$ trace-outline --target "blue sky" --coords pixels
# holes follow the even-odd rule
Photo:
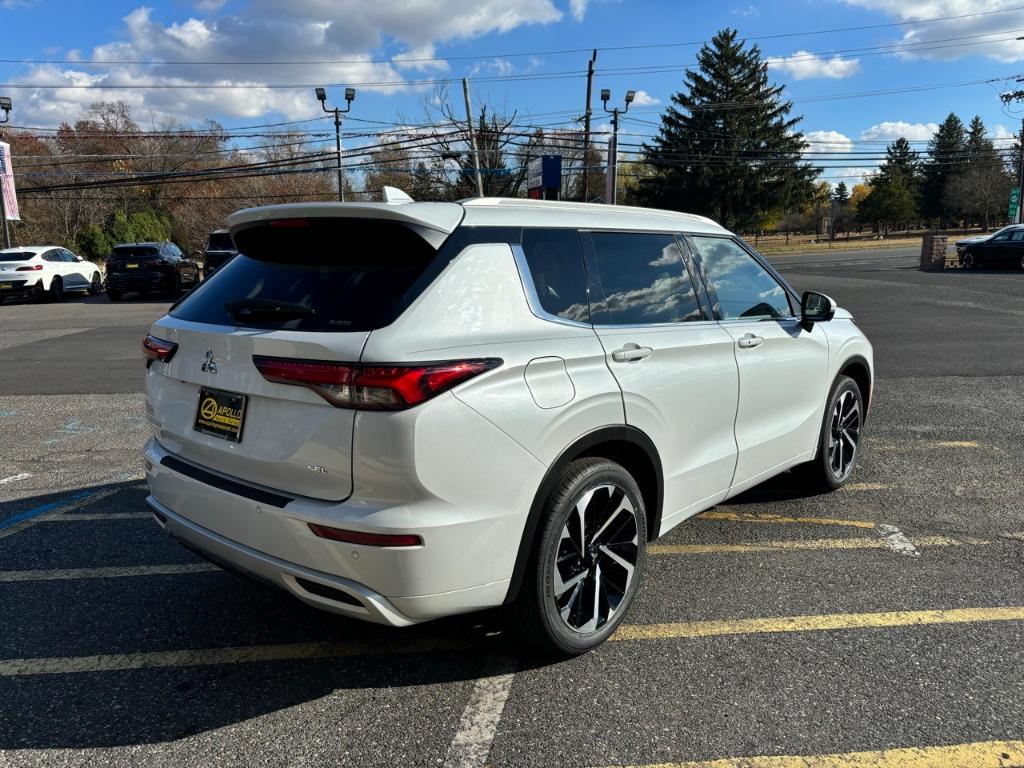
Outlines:
[[[858,152],[871,152],[900,135],[922,144],[951,109],[966,121],[980,113],[993,137],[1003,139],[1019,125],[1020,114],[1003,108],[998,97],[1024,70],[1024,27],[1024,0],[675,0],[289,0],[149,0],[148,5],[120,0],[90,3],[49,0],[0,0],[1,58],[20,62],[0,64],[0,93],[15,99],[15,125],[51,127],[74,117],[93,100],[122,98],[145,127],[170,119],[191,123],[213,118],[228,127],[313,118],[320,112],[310,86],[323,83],[337,99],[344,84],[355,84],[359,91],[350,116],[382,123],[425,123],[428,111],[436,118],[442,101],[461,111],[460,77],[472,76],[475,100],[518,115],[522,124],[569,128],[583,108],[587,53],[556,53],[568,49],[599,48],[595,89],[610,88],[617,103],[629,87],[641,93],[622,129],[636,143],[656,129],[650,124],[680,84],[682,68],[692,63],[700,42],[727,25],[758,41],[766,55],[781,58],[772,65],[772,78],[785,85],[815,146],[850,154],[844,165],[858,166]],[[863,97],[848,95],[986,79],[996,82]],[[446,92],[411,81],[455,79]],[[826,173],[831,180],[862,173],[855,167]],[[874,27],[823,34],[796,33],[851,27]],[[596,125],[607,127],[595,97]],[[374,127],[349,120],[346,130]],[[71,84],[89,87],[60,90],[48,86]],[[97,61],[159,62],[109,65]],[[620,51],[614,47],[660,45]],[[302,84],[290,89],[258,86]],[[943,22],[936,18],[973,15]],[[209,83],[231,87],[206,90]]]

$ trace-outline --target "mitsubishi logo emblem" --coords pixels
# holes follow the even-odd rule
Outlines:
[[[201,366],[202,372],[213,374],[217,374],[217,363],[214,358],[214,354],[212,349],[207,349],[205,356],[205,359]]]

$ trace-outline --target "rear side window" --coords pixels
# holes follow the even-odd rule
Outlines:
[[[579,236],[576,230],[562,229],[528,229],[523,232],[522,245],[536,293],[542,309],[549,314],[565,319],[581,322],[589,322],[589,309],[586,288],[586,278]]]
[[[32,259],[35,253],[27,252],[12,252],[4,253],[0,252],[0,262],[7,262],[26,261]]]
[[[792,313],[787,293],[779,282],[746,251],[733,240],[719,237],[692,236],[699,264],[704,275],[715,312],[720,319],[773,319],[791,317]]]
[[[437,255],[435,249],[411,228],[398,222],[339,218],[316,218],[265,223],[239,230],[233,238],[241,253],[185,298],[170,314],[182,320],[209,324],[318,332],[372,330],[392,322],[415,282]],[[282,319],[272,318],[276,307]]]
[[[209,236],[207,246],[207,250],[234,250],[234,245],[229,233],[214,233]]]
[[[592,301],[592,320],[596,325],[623,325],[684,322],[703,320],[700,305],[677,242],[671,234],[591,233],[598,275],[603,294],[600,301]]]

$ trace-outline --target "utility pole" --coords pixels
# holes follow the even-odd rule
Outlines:
[[[1018,184],[1018,202],[1014,224],[1020,224],[1022,221],[1022,216],[1020,195],[1024,190],[1024,118],[1022,118],[1021,132],[1019,144],[1020,154],[1019,161]]]
[[[479,158],[473,121],[473,115],[469,87],[467,77],[462,80],[467,118],[468,131],[470,140],[475,176],[478,197],[484,197]]]
[[[326,93],[324,87],[315,87],[315,94],[321,105],[324,113],[334,113],[334,122],[336,137],[336,166],[339,200],[345,202],[342,159],[341,136],[342,114],[351,111],[351,104],[356,94],[355,88],[345,88],[346,109],[341,109],[336,107],[332,109],[326,107]]]
[[[611,110],[607,109],[607,102],[610,98],[610,89],[602,89],[601,96],[604,111],[612,116],[613,136],[609,145],[607,190],[608,202],[613,205],[617,204],[617,138],[620,114],[625,114],[628,110],[635,97],[635,90],[628,90],[625,97],[625,107],[621,110],[617,107]]]
[[[597,49],[594,49],[591,58],[588,63],[586,94],[586,100],[584,116],[583,166],[583,203],[590,200],[589,180],[589,156],[591,121],[591,110],[592,84],[597,54]]]
[[[9,230],[6,209],[6,201],[4,191],[4,185],[0,182],[0,222],[2,222],[3,246],[6,250],[11,247]],[[12,103],[10,97],[0,97],[0,108],[4,113],[4,118],[0,120],[0,124],[5,123],[9,121],[9,115],[12,107]],[[6,160],[0,167],[0,176],[6,177]]]

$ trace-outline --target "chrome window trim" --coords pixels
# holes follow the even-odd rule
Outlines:
[[[541,304],[532,275],[530,271],[526,255],[521,243],[508,243],[513,253],[518,273],[526,295],[528,304],[532,314],[542,320],[553,322],[572,327],[592,330],[594,326],[590,323],[585,323],[564,318],[546,311]],[[589,286],[585,286],[589,306],[590,291]]]

